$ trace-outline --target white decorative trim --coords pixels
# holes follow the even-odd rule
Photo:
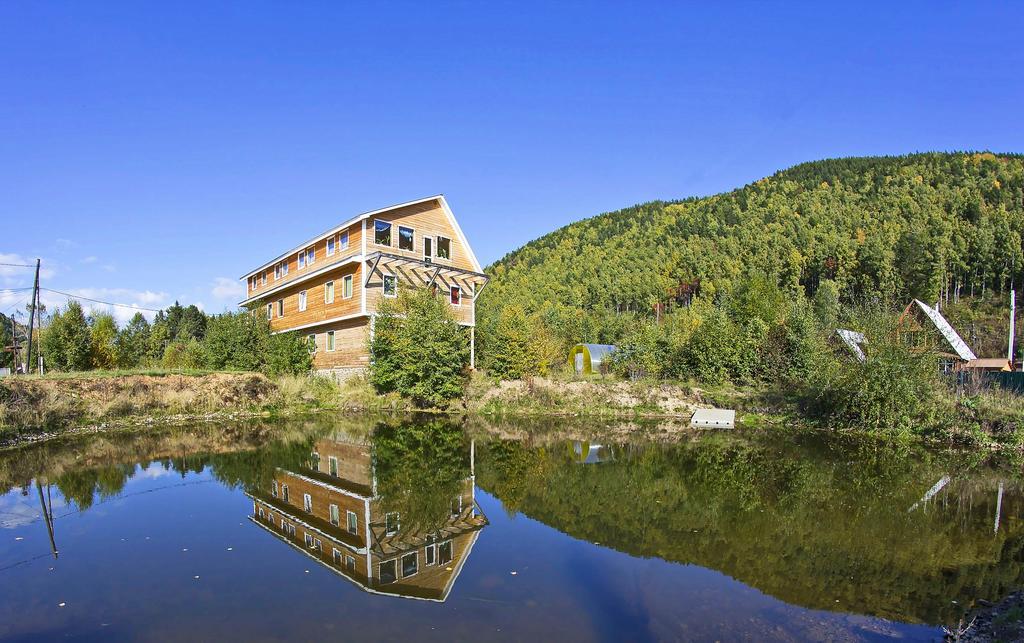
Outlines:
[[[285,289],[302,283],[337,268],[354,263],[358,263],[362,261],[362,255],[358,254],[349,256],[336,262],[330,263],[316,270],[297,278],[278,285],[257,295],[252,296],[238,304],[240,306],[245,306],[253,302],[275,294]]]

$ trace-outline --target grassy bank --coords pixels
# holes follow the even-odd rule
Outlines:
[[[83,373],[0,379],[0,442],[9,443],[42,435],[88,427],[134,425],[150,423],[177,423],[205,419],[295,415],[321,410],[397,411],[407,409],[406,404],[396,396],[376,396],[362,380],[339,385],[328,379],[296,376],[268,377],[258,373],[193,371],[177,372],[115,372],[94,371]]]

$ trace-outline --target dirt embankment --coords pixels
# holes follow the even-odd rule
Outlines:
[[[0,381],[0,434],[12,438],[24,433],[39,433],[55,429],[137,418],[166,418],[178,415],[193,416],[230,413],[255,413],[266,409],[279,398],[279,387],[262,375],[251,373],[216,373],[199,376],[179,375],[135,375],[77,378],[6,378]]]

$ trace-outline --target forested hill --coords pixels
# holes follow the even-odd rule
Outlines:
[[[786,293],[812,295],[824,279],[833,280],[843,298],[877,294],[897,302],[913,296],[929,301],[1007,289],[1012,281],[1019,284],[1024,270],[1021,241],[1024,230],[1024,156],[983,153],[927,153],[896,157],[845,158],[804,163],[725,194],[679,201],[656,201],[581,220],[540,238],[505,256],[487,269],[492,279],[479,305],[483,336],[505,307],[518,303],[528,315],[542,315],[564,341],[573,341],[573,334],[585,334],[586,317],[625,310],[649,313],[655,304],[692,290],[711,297],[730,291],[750,275],[764,275],[776,281]]]

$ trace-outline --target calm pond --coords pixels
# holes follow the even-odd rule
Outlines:
[[[370,640],[934,640],[978,598],[997,599],[1022,583],[1024,550],[1020,469],[976,456],[894,449],[862,441],[801,434],[703,432],[670,443],[596,437],[602,432],[562,427],[556,432],[510,427],[466,427],[438,420],[318,419],[278,426],[197,427],[136,435],[97,435],[0,454],[0,636],[6,639],[303,640],[330,638]]]

